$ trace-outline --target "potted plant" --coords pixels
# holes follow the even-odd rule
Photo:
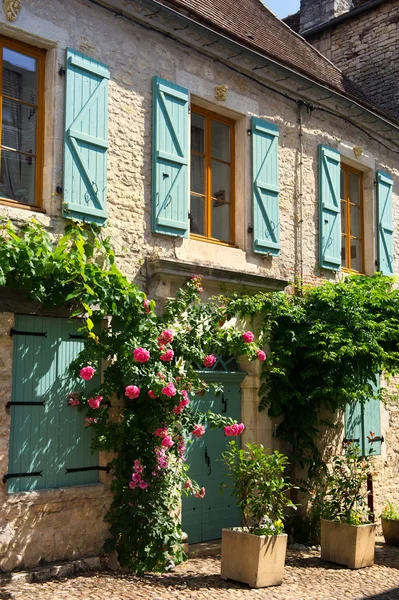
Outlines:
[[[244,449],[240,449],[235,442],[231,441],[226,451],[222,454],[224,462],[228,469],[229,483],[223,483],[222,486],[232,488],[232,492],[242,513],[244,527],[222,530],[221,577],[247,583],[250,587],[257,588],[281,584],[283,579],[287,540],[287,535],[283,533],[284,509],[288,507],[296,508],[286,494],[293,487],[283,476],[289,460],[277,451],[267,455],[262,445],[248,443]]]
[[[371,515],[367,503],[368,492],[365,486],[371,467],[369,457],[362,457],[358,446],[350,442],[346,447],[344,456],[334,456],[325,476],[325,483],[322,495],[319,499],[321,519],[321,559],[344,565],[352,569],[357,569],[370,566],[374,563],[374,553],[376,525],[370,521]]]
[[[399,546],[399,511],[397,511],[392,503],[388,502],[381,515],[381,520],[383,533],[386,544],[393,546]]]

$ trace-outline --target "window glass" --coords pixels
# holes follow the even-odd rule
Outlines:
[[[363,272],[363,263],[362,259],[363,249],[363,226],[362,188],[363,182],[361,173],[357,172],[347,165],[341,163],[341,178],[340,182],[341,192],[341,231],[342,235],[341,252],[341,263],[342,267],[352,271]]]
[[[205,194],[205,170],[204,157],[200,156],[201,155],[192,154],[191,159],[191,170],[190,174],[191,180],[191,191],[201,194]]]
[[[212,205],[212,237],[225,242],[230,242],[230,204],[220,202],[213,200]]]
[[[3,46],[2,58],[3,56],[2,73],[2,79],[3,95],[22,101],[28,102],[34,105],[38,103],[38,70],[37,59],[15,51]]]
[[[36,159],[30,155],[23,155],[16,152],[12,152],[3,149],[1,153],[0,192],[1,197],[14,200],[26,204],[35,204],[35,175]]]
[[[360,190],[359,186],[360,178],[357,174],[350,172],[349,175],[349,194],[350,202],[355,204],[359,206],[360,204]]]
[[[219,159],[228,162],[230,161],[230,127],[227,125],[214,120],[212,122],[212,158]]]
[[[230,202],[230,166],[220,162],[212,160],[211,166],[212,170],[212,197],[221,202]]]
[[[196,113],[192,113],[191,118],[191,151],[203,154],[204,153],[205,127],[205,119],[203,116]]]
[[[190,230],[193,234],[200,235],[205,235],[205,197],[201,196],[197,196],[192,194],[190,200]]]

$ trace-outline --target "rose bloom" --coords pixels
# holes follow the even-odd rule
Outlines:
[[[76,406],[80,404],[80,401],[78,399],[71,397],[68,401],[68,405],[72,406]]]
[[[140,363],[145,363],[150,359],[150,355],[149,351],[141,347],[137,348],[133,351],[134,360]]]
[[[210,368],[211,367],[216,363],[217,359],[213,354],[212,354],[204,357],[203,363],[206,368]]]
[[[260,349],[257,352],[257,357],[259,361],[263,361],[266,360],[266,355],[264,351]]]
[[[141,476],[139,472],[136,472],[132,474],[132,481],[137,483],[141,480]]]
[[[198,438],[202,437],[205,433],[205,427],[201,425],[197,424],[194,427],[193,431],[191,432],[194,436]]]
[[[165,353],[160,356],[160,360],[164,362],[168,362],[172,360],[174,356],[174,352],[172,349],[168,349]]]
[[[174,331],[171,329],[167,329],[163,331],[160,334],[157,339],[159,345],[165,345],[172,342],[174,338]]]
[[[199,498],[201,499],[205,497],[205,487],[202,487],[199,492],[198,492],[195,494],[194,495],[195,498]]]
[[[133,481],[130,481],[129,484],[129,488],[131,489],[135,489],[137,487],[137,483]]]
[[[192,487],[192,482],[189,480],[187,480],[186,484],[184,486],[185,489],[191,489]]]
[[[80,371],[80,374],[81,378],[87,381],[91,379],[94,375],[95,374],[95,370],[94,368],[90,366],[85,366],[87,367],[83,367]]]
[[[171,382],[169,382],[167,386],[163,388],[162,389],[162,393],[167,396],[170,397],[172,397],[176,395],[177,391],[173,383]]]
[[[143,480],[142,479],[139,483],[140,490],[141,489],[145,489],[147,488],[149,484],[147,483]]]
[[[125,388],[125,394],[128,398],[133,399],[137,398],[139,396],[140,392],[140,388],[134,385],[130,385]]]
[[[150,301],[147,299],[145,299],[143,303],[144,310],[148,315],[151,311],[149,307]]]
[[[172,410],[173,413],[177,415],[181,413],[184,409],[184,405],[183,407],[181,403],[178,404],[180,405],[175,406]]]
[[[161,444],[163,447],[170,448],[174,445],[174,443],[170,435],[166,435],[162,440]]]
[[[98,409],[100,406],[102,399],[103,399],[102,396],[98,396],[94,398],[90,398],[88,401],[89,406],[93,409]]]
[[[92,422],[96,424],[98,422],[97,418],[87,417],[89,418],[85,418],[84,425],[86,427],[90,426]]]
[[[153,391],[154,390],[149,390],[148,392],[148,396],[153,399],[156,399],[157,397]]]
[[[254,335],[251,331],[247,331],[242,334],[242,340],[243,338],[244,342],[249,343],[253,341],[255,336]]]
[[[224,432],[226,436],[236,436],[241,435],[245,428],[245,425],[241,423],[240,425],[236,423],[231,426],[225,426],[224,428]]]
[[[162,427],[164,428],[158,428],[154,433],[155,436],[162,438],[166,437],[168,434],[168,428],[166,427]]]

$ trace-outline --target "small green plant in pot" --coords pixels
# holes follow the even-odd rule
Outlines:
[[[368,474],[372,472],[370,457],[362,457],[358,446],[352,443],[346,445],[344,456],[334,456],[326,472],[318,491],[319,497],[315,500],[318,505],[321,518],[321,559],[337,563],[356,569],[372,565],[374,561],[374,550],[376,525],[370,521],[370,512],[367,505],[368,492],[366,486]]]
[[[287,540],[287,536],[284,532],[284,512],[287,507],[296,508],[287,494],[293,486],[288,482],[284,474],[288,464],[288,458],[276,451],[267,455],[262,445],[249,443],[241,450],[233,439],[223,454],[223,460],[228,470],[228,481],[223,483],[223,487],[230,487],[239,507],[242,512],[244,528],[222,529],[222,548],[221,577],[246,583],[251,587],[257,588],[281,584],[283,579]]]
[[[399,546],[399,512],[391,502],[388,502],[383,511],[381,515],[381,520],[383,533],[386,544],[393,546]]]

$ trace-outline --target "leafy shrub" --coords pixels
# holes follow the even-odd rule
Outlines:
[[[389,520],[399,520],[399,511],[394,507],[393,503],[389,502],[388,501],[387,507],[386,505],[381,515],[381,517],[382,517]]]

